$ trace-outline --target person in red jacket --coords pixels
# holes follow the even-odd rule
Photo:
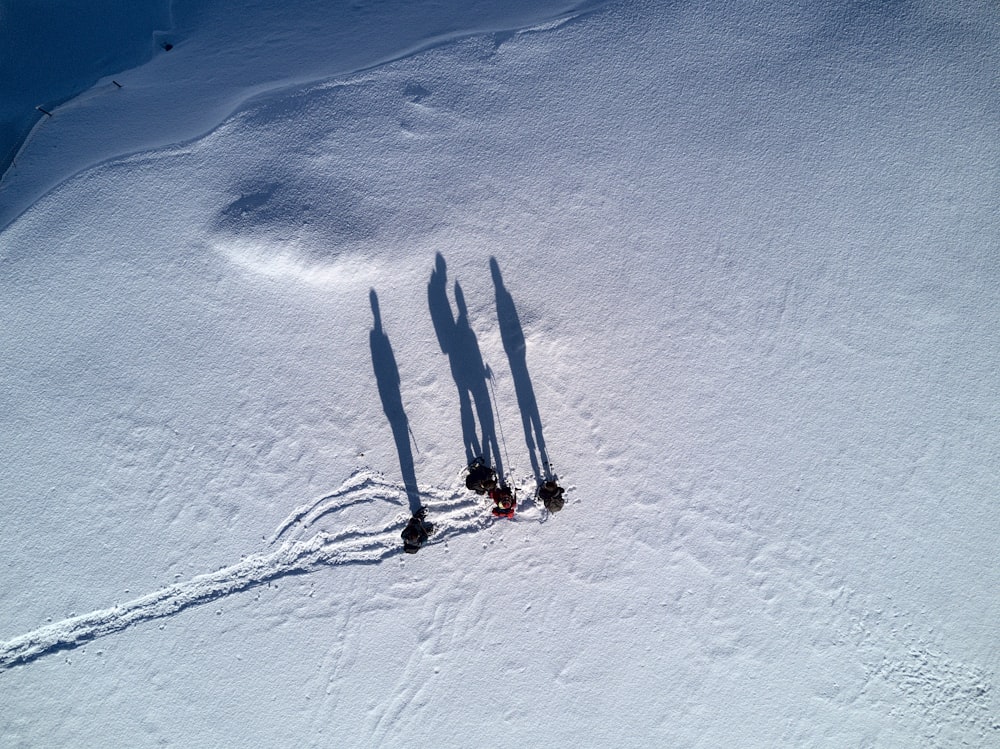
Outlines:
[[[511,518],[515,514],[516,502],[513,492],[507,484],[502,484],[489,491],[489,496],[494,501],[494,506],[491,511],[495,516]]]

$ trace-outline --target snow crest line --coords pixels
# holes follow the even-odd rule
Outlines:
[[[406,519],[396,517],[379,527],[365,528],[349,527],[335,534],[320,532],[305,540],[287,540],[275,552],[250,555],[237,564],[175,584],[120,605],[52,623],[0,644],[0,671],[32,661],[46,654],[75,647],[90,640],[124,630],[132,625],[172,615],[188,607],[208,602],[287,575],[305,573],[325,565],[364,564],[377,563],[401,552],[400,531]],[[371,499],[373,493],[385,500],[405,505],[405,488],[391,483],[372,471],[359,471],[339,489],[309,507],[297,509],[281,526],[273,539],[283,536],[294,524],[304,528],[303,522],[335,510],[331,502],[355,503]],[[434,542],[444,541],[451,537],[480,530],[488,526],[491,520],[479,503],[465,498],[457,491],[428,490],[423,492],[435,523]]]

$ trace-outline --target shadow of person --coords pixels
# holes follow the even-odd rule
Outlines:
[[[503,466],[497,437],[492,403],[489,396],[488,381],[491,373],[484,363],[475,333],[470,326],[467,306],[460,284],[455,283],[454,292],[458,314],[456,318],[447,294],[446,264],[442,255],[437,252],[435,266],[428,284],[428,301],[431,318],[441,350],[448,356],[451,372],[458,390],[461,424],[467,462],[471,463],[476,457],[481,457],[493,466],[499,475],[503,475]]]
[[[409,423],[403,405],[400,387],[400,375],[393,351],[388,337],[383,330],[378,299],[375,289],[370,289],[370,300],[373,316],[373,327],[370,333],[370,347],[372,363],[378,389],[384,412],[389,422],[399,458],[401,471],[411,513],[417,513],[421,505],[411,447]]]
[[[503,346],[508,358],[532,469],[537,481],[552,478],[546,450],[539,410],[526,362],[526,342],[518,314],[512,297],[504,285],[498,262],[492,256],[489,262],[495,288],[497,316]]]
[[[476,336],[470,325],[468,311],[460,284],[456,281],[454,288],[455,299],[459,314],[455,322],[455,331],[453,360],[459,362],[457,381],[460,390],[467,390],[475,409],[482,435],[482,455],[488,462],[492,456],[492,464],[499,475],[503,476],[503,466],[496,431],[492,401],[489,394],[488,381],[491,373],[483,360]]]

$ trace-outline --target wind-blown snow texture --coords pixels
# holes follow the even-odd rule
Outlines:
[[[96,85],[37,126],[0,184],[0,303],[3,551],[0,591],[0,735],[4,746],[771,746],[976,747],[1000,743],[998,514],[1000,319],[997,59],[1000,19],[990,3],[768,6],[676,3],[537,4],[500,12],[488,4],[358,3],[332,12],[304,0],[280,11],[219,0],[197,11],[175,3],[172,51]],[[476,448],[495,454],[521,491],[518,518],[498,521],[462,486],[461,469]],[[417,556],[402,556],[397,536],[416,501],[426,503],[437,533]],[[530,497],[537,478],[550,469],[568,489],[566,508],[550,517]]]

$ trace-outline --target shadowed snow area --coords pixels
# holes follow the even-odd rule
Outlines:
[[[0,426],[7,438],[0,470],[0,737],[11,746],[296,746],[985,747],[1000,741],[999,589],[1000,339],[998,15],[986,2],[767,5],[634,2],[521,4],[349,3],[174,4],[173,50],[123,74],[121,91],[87,90],[35,130],[0,186]],[[463,467],[480,451],[505,472],[520,499],[514,520],[497,519],[464,484]],[[404,556],[399,534],[417,503],[435,528],[425,549]],[[565,508],[549,515],[533,492],[551,474],[567,489]]]
[[[58,3],[21,3],[0,1],[0,61],[0,147],[0,227],[5,226],[44,192],[81,170],[111,158],[201,136],[254,95],[277,88],[294,86],[363,70],[470,34],[491,34],[498,45],[517,28],[581,14],[605,4],[606,0],[516,0],[499,4],[490,0],[329,2],[325,0],[297,0],[291,5],[258,0],[131,0],[62,0]],[[69,137],[74,145],[52,155],[53,143]],[[149,65],[125,70],[151,58]],[[65,99],[89,88],[70,102]],[[420,88],[408,95],[420,98]],[[24,144],[38,140],[30,150]]]
[[[170,42],[156,40],[171,26],[170,0],[131,0],[127,3],[114,0],[61,0],[57,2],[19,2],[15,0],[0,0],[0,174],[6,172],[31,129],[69,99],[91,88],[99,79],[148,60]],[[111,82],[91,93],[114,88]]]

